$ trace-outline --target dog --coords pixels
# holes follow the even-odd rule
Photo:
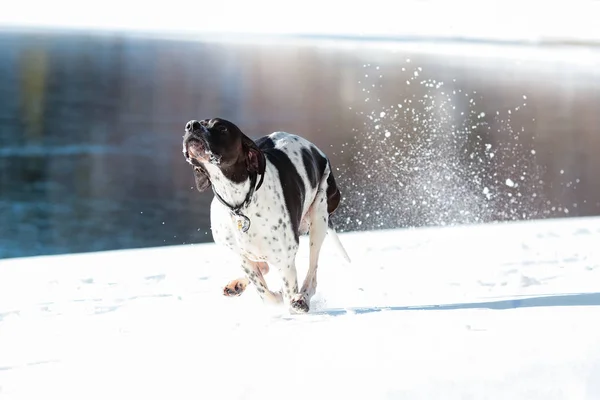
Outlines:
[[[223,290],[224,296],[240,296],[251,282],[264,302],[286,305],[291,312],[307,313],[317,286],[317,271],[321,247],[327,234],[331,235],[342,257],[350,264],[350,259],[338,237],[330,217],[340,205],[341,195],[336,183],[330,162],[326,155],[311,142],[297,135],[284,132],[275,132],[254,141],[243,133],[233,122],[220,118],[187,121],[183,138],[183,153],[188,163],[192,165],[196,188],[201,193],[212,187],[214,195],[210,208],[211,229],[215,243],[226,246],[239,256],[245,277],[230,281]],[[299,237],[308,233],[310,242],[309,269],[299,290],[295,260],[299,245]],[[282,277],[282,291],[274,292],[267,287],[264,277],[270,267],[276,267]]]

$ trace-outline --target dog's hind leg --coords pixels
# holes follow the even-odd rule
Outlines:
[[[251,280],[247,276],[232,280],[224,287],[223,291],[223,295],[230,297],[234,297],[239,296],[244,292]],[[264,277],[269,271],[269,265],[265,262],[256,262],[259,270]]]
[[[317,274],[319,254],[327,232],[328,222],[327,199],[325,190],[320,189],[308,212],[310,224],[309,235],[310,246],[309,261],[309,268],[300,291],[291,299],[292,307],[308,313],[310,302],[316,291],[317,283]]]

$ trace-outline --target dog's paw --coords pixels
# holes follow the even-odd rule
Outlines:
[[[290,305],[293,311],[297,313],[308,313],[309,309],[309,303],[305,295],[300,293],[293,296],[290,301]]]
[[[225,296],[232,297],[239,296],[243,293],[246,288],[247,284],[242,280],[236,279],[238,280],[233,280],[231,281],[224,287],[223,291],[223,295]]]

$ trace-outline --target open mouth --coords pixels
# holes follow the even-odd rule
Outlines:
[[[209,150],[205,146],[201,141],[194,139],[190,139],[187,143],[187,151],[190,157],[199,161],[207,161],[213,164],[220,164],[220,157],[215,155]]]
[[[192,139],[187,144],[187,150],[190,156],[194,158],[198,158],[203,159],[205,158],[208,159],[208,155],[205,147],[200,141]]]

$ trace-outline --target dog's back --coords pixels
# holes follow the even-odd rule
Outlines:
[[[311,190],[315,192],[311,198],[306,198],[304,202],[310,205],[318,188],[327,190],[328,212],[330,216],[339,206],[341,195],[336,183],[329,159],[317,146],[305,138],[285,132],[275,132],[256,140],[256,144],[266,155],[268,160],[278,167],[280,175],[287,175],[296,173],[300,176],[304,190],[299,191],[308,194]]]

